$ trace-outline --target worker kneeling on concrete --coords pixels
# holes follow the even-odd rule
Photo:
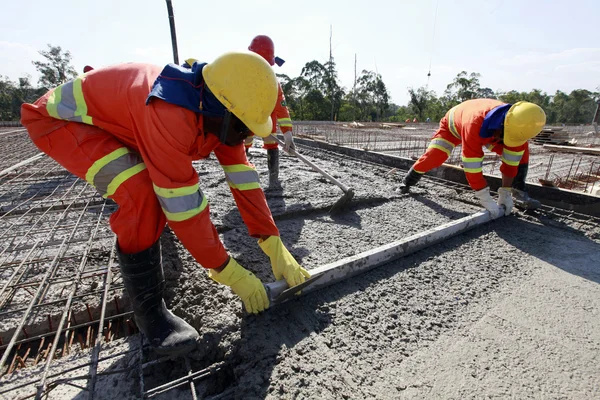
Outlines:
[[[532,209],[540,207],[539,201],[532,199],[525,190],[525,181],[528,169],[529,150],[527,141],[540,133],[546,121],[546,116],[542,108],[530,102],[518,102],[513,105],[490,99],[476,99],[466,101],[454,107],[441,119],[439,129],[433,137],[426,152],[415,163],[404,178],[400,188],[401,193],[408,193],[411,187],[419,181],[423,174],[442,165],[451,154],[455,146],[462,145],[462,156],[463,168],[470,186],[476,191],[476,195],[486,209],[493,213],[499,212],[499,204],[504,206],[506,215],[510,214],[513,206],[513,198],[525,208]],[[499,195],[498,204],[491,198],[490,191],[482,172],[484,156],[483,146],[503,157],[500,170],[502,174],[502,186],[498,191]]]
[[[277,96],[277,81],[271,67],[259,56],[249,52],[224,54],[211,63],[195,63],[188,69],[171,64],[163,68],[145,64],[125,64],[93,70],[50,91],[34,103],[22,105],[22,122],[36,146],[74,174],[90,183],[105,197],[114,200],[120,208],[110,216],[110,226],[117,236],[117,252],[125,287],[132,301],[136,323],[158,353],[174,355],[193,349],[199,336],[196,330],[166,308],[163,297],[165,287],[159,239],[166,222],[197,261],[208,270],[210,278],[231,288],[242,299],[247,312],[258,313],[270,305],[263,284],[255,275],[238,264],[226,251],[210,218],[208,201],[200,189],[198,176],[191,161],[208,157],[212,151],[221,164],[235,201],[251,236],[258,238],[259,245],[270,258],[276,279],[285,278],[291,287],[303,282],[309,275],[284,247],[260,186],[257,172],[246,160],[243,142],[250,130],[261,136],[269,135],[273,126],[270,118]]]

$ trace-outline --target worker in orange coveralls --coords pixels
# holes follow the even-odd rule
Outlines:
[[[442,165],[450,155],[455,146],[462,145],[462,155],[463,167],[469,184],[484,207],[497,216],[500,212],[500,205],[504,206],[505,215],[509,215],[514,204],[513,198],[525,208],[531,209],[540,207],[540,203],[530,197],[525,190],[525,180],[528,168],[529,152],[527,141],[540,133],[546,121],[546,116],[542,108],[535,104],[521,101],[513,105],[490,99],[475,99],[466,101],[452,108],[441,120],[439,129],[433,137],[426,152],[415,163],[404,178],[400,188],[401,193],[408,193],[411,187],[417,183],[423,174]],[[503,157],[500,170],[502,174],[502,187],[498,190],[499,198],[497,204],[491,197],[489,188],[482,172],[484,155],[483,146]]]
[[[273,122],[272,133],[276,133],[278,123],[280,129],[283,134],[285,143],[284,150],[287,152],[291,149],[295,148],[292,135],[293,126],[282,89],[278,82],[278,98],[271,116]],[[271,38],[265,35],[257,35],[251,42],[247,49],[260,55],[272,66],[276,63],[280,68],[285,61],[280,58],[275,56],[274,44]],[[263,139],[263,148],[267,150],[267,159],[269,174],[269,187],[275,187],[279,186],[279,157],[278,142],[273,138],[269,136]],[[246,154],[249,155],[249,148],[252,146],[254,135],[252,134],[245,139]]]
[[[117,238],[117,252],[124,284],[132,302],[136,323],[158,353],[172,355],[187,352],[194,347],[199,336],[195,329],[167,309],[163,299],[165,284],[161,261],[159,238],[167,222],[182,243],[215,281],[228,286],[241,298],[248,312],[257,313],[267,308],[269,302],[264,286],[255,275],[238,264],[226,251],[210,218],[208,201],[199,187],[199,177],[191,161],[208,157],[212,151],[221,164],[237,206],[251,235],[270,259],[275,277],[295,286],[310,276],[296,261],[283,244],[260,186],[257,172],[246,160],[243,141],[251,130],[260,136],[270,135],[272,127],[270,116],[277,97],[277,80],[271,68],[262,58],[251,52],[223,54],[211,63],[195,63],[188,69],[171,64],[163,68],[147,64],[123,64],[91,71],[50,91],[34,103],[22,105],[22,121],[35,145],[71,172],[95,187],[105,197],[114,200],[120,208],[110,216],[110,225]]]

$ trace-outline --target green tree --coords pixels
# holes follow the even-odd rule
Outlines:
[[[357,80],[357,87],[355,96],[358,108],[357,119],[362,120],[367,120],[376,121],[381,119],[386,113],[389,107],[389,94],[385,85],[380,75],[371,71],[363,70],[360,77]]]
[[[44,88],[49,89],[56,87],[78,76],[74,68],[71,64],[71,53],[68,51],[63,51],[61,47],[48,44],[48,50],[42,50],[38,53],[45,58],[45,61],[34,61],[32,62],[41,75],[39,81],[40,86]]]
[[[28,76],[20,78],[17,83],[10,80],[6,77],[0,76],[0,120],[5,121],[12,121],[20,119],[20,108],[23,103],[32,103],[43,94],[45,90],[32,87],[30,83],[30,77]]]
[[[409,100],[409,107],[413,113],[417,117],[420,122],[425,120],[426,111],[435,96],[434,92],[428,91],[425,87],[421,87],[416,90],[412,88],[408,88]]]
[[[470,99],[474,99],[479,97],[481,90],[479,79],[482,76],[478,73],[473,73],[469,74],[465,71],[461,71],[449,85],[448,83],[445,93],[447,97],[458,104],[459,103]]]
[[[0,121],[10,121],[15,119],[12,109],[12,101],[13,95],[15,88],[15,84],[6,77],[0,76]]]

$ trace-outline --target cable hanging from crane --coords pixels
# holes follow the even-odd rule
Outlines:
[[[431,70],[433,54],[433,50],[435,42],[435,33],[437,18],[437,14],[439,2],[439,0],[436,0],[436,5],[434,17],[433,34],[432,33],[431,51],[429,68],[427,76],[427,81],[426,88],[428,88],[430,76],[431,76]]]

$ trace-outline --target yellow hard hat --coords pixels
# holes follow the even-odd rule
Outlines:
[[[272,122],[270,116],[274,110],[278,94],[278,85],[276,77],[270,65],[259,55],[249,52],[231,52],[222,55],[204,67],[202,71],[203,77],[210,90],[225,107],[236,116],[255,134],[261,137],[268,137],[272,131]]]
[[[517,147],[522,145],[528,140],[539,134],[546,122],[546,115],[542,108],[535,104],[530,102],[520,101],[511,106],[506,115],[504,123],[504,144],[510,147]]]

